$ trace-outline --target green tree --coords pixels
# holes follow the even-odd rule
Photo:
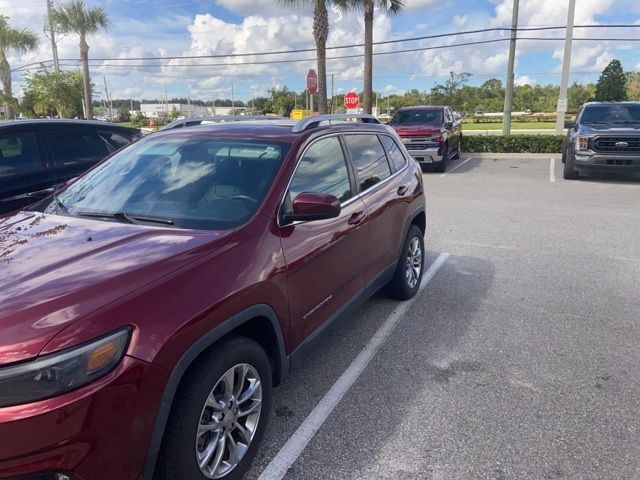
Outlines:
[[[568,110],[572,112],[577,112],[581,108],[583,104],[594,99],[595,97],[595,86],[592,84],[584,85],[574,82],[569,88],[567,93],[568,103]]]
[[[619,60],[614,59],[604,69],[596,85],[596,90],[595,99],[598,101],[622,101],[627,99],[626,85],[627,79],[625,75],[621,64]]]
[[[287,6],[302,5],[306,5],[313,6],[314,10],[313,21],[313,34],[316,45],[318,67],[318,92],[317,96],[318,100],[318,110],[320,114],[326,114],[328,110],[327,105],[326,56],[326,45],[330,29],[328,11],[327,7],[336,2],[332,0],[277,0],[282,4]]]
[[[374,12],[375,6],[388,15],[395,15],[401,12],[405,5],[405,0],[338,0],[336,3],[342,7],[362,10],[364,13],[364,32],[365,36],[364,75],[363,108],[365,113],[372,113],[373,91],[373,34]]]
[[[0,81],[2,84],[3,93],[0,99],[4,104],[6,118],[14,118],[14,108],[17,103],[13,97],[12,88],[11,69],[7,59],[8,53],[11,50],[19,53],[23,53],[35,50],[38,45],[38,37],[33,31],[27,28],[20,29],[11,27],[8,17],[0,15]]]
[[[626,84],[627,92],[627,96],[629,100],[638,101],[640,100],[640,72],[628,72],[627,75],[627,80]]]
[[[462,105],[460,93],[462,89],[468,82],[472,75],[469,73],[463,73],[457,74],[454,72],[450,72],[450,78],[443,84],[438,84],[432,87],[430,97],[431,103],[438,104],[443,104],[451,106],[455,110],[460,110]]]
[[[86,108],[86,116],[89,120],[93,118],[93,106],[91,96],[91,82],[88,61],[89,46],[86,39],[88,35],[107,31],[110,25],[110,20],[107,11],[102,7],[88,8],[83,0],[70,0],[61,6],[56,8],[52,13],[53,21],[61,33],[74,33],[78,35],[80,40],[79,45],[83,71],[84,100]]]
[[[26,82],[23,100],[31,104],[23,103],[23,108],[31,108],[35,114],[46,116],[74,117],[82,111],[82,91],[83,79],[81,73],[69,71],[61,71],[59,72],[34,73],[26,75]]]
[[[122,122],[129,122],[131,119],[131,114],[127,105],[121,105],[118,109],[118,119]]]

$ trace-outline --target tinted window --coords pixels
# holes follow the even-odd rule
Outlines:
[[[141,217],[173,221],[178,228],[211,229],[225,229],[237,226],[249,219],[261,204],[288,149],[288,145],[272,142],[266,143],[209,138],[171,137],[147,137],[124,149],[96,168],[83,176],[58,195],[70,215],[79,216],[100,213],[118,214],[116,219],[126,216],[134,220]],[[53,201],[44,211],[60,213],[61,207]]]
[[[385,135],[386,136],[381,136],[382,143],[383,143],[387,152],[389,158],[393,164],[396,170],[400,170],[406,163],[406,159],[403,154],[400,148],[394,140],[390,137]]]
[[[104,140],[105,140],[116,150],[117,150],[129,144],[133,141],[134,137],[130,135],[117,132],[100,132],[100,134]]]
[[[621,104],[617,105],[590,105],[585,107],[581,117],[580,122],[586,124],[600,123],[621,124],[633,124],[640,123],[640,105],[628,105]]]
[[[345,137],[357,175],[361,190],[363,191],[373,186],[391,175],[390,167],[384,150],[377,136],[375,135],[361,134],[363,135],[346,135]]]
[[[418,109],[416,110],[406,110],[397,112],[389,124],[394,125],[428,124],[443,124],[443,111],[440,109],[427,110],[429,109]]]
[[[91,130],[78,128],[74,130],[59,130],[47,132],[46,135],[54,162],[55,167],[63,167],[89,163],[94,163],[106,157],[109,153],[106,142],[95,131]]]
[[[351,198],[352,194],[346,162],[338,137],[329,137],[317,141],[308,148],[302,158],[292,179],[289,190],[291,200],[301,192],[318,192],[332,194],[343,202]]]
[[[0,133],[0,178],[6,178],[17,175],[33,173],[40,171],[42,167],[39,158],[35,136],[33,133],[25,132],[17,132],[13,133]]]

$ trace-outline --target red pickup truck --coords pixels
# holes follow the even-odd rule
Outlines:
[[[398,133],[412,157],[419,163],[424,170],[429,166],[433,166],[436,171],[443,173],[446,169],[446,163],[448,159],[456,159],[460,157],[462,136],[461,121],[455,117],[450,107],[446,106],[413,106],[401,108],[394,116],[389,123]]]

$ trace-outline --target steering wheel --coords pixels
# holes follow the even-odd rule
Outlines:
[[[228,198],[228,199],[245,201],[257,206],[260,203],[255,199],[246,195],[234,195],[226,198]]]

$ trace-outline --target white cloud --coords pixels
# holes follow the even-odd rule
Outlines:
[[[516,75],[514,80],[514,84],[517,86],[530,85],[536,85],[537,81],[533,78],[527,75]]]
[[[469,17],[468,15],[454,15],[453,20],[453,25],[459,28],[463,27],[467,24]]]

